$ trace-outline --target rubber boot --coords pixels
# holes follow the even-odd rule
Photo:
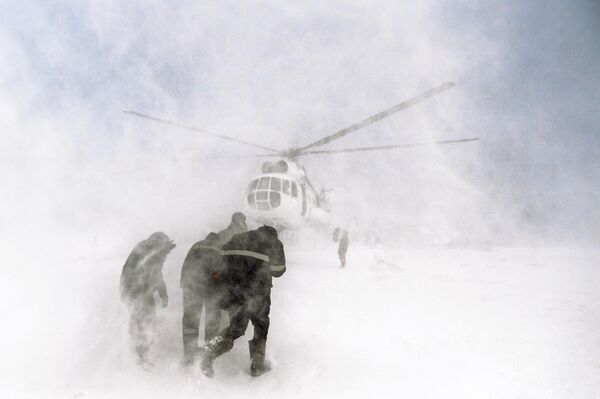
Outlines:
[[[198,348],[198,352],[202,359],[200,367],[202,373],[211,379],[214,375],[213,363],[216,358],[217,357],[226,351],[227,344],[222,336],[218,335],[210,340],[204,345]]]
[[[254,339],[249,341],[249,349],[251,361],[250,372],[251,376],[257,377],[271,370],[272,367],[270,362],[265,359],[266,344],[266,340],[258,340]]]
[[[194,362],[194,357],[196,353],[198,346],[198,338],[197,334],[192,335],[191,333],[187,335],[183,335],[183,347],[184,351],[183,366],[192,366]]]
[[[205,376],[209,378],[213,378],[214,376],[214,371],[213,367],[214,357],[209,353],[205,353],[202,359],[200,367],[201,371]]]

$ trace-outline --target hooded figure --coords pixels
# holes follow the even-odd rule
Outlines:
[[[147,356],[152,344],[156,319],[154,294],[157,293],[161,300],[162,308],[166,307],[168,303],[168,297],[165,283],[163,278],[162,269],[166,257],[175,246],[165,233],[155,232],[147,239],[137,244],[127,259],[123,267],[120,282],[121,300],[129,306],[131,312],[129,330],[133,346],[137,355],[138,362],[145,367],[151,366]]]
[[[232,215],[231,222],[226,229],[219,232],[218,234],[222,243],[227,243],[235,235],[249,231],[246,222],[246,217],[242,212],[236,212]]]
[[[203,304],[205,309],[205,322],[204,337],[205,341],[212,339],[219,331],[221,319],[221,310],[217,305],[219,298],[218,286],[211,283],[213,278],[217,278],[222,271],[223,265],[220,248],[222,244],[218,234],[211,232],[205,239],[194,244],[189,251],[184,261],[181,273],[180,287],[183,291],[183,304],[184,310],[182,320],[182,328],[184,355],[184,365],[192,365],[194,361],[194,355],[198,348],[199,326]]]
[[[254,326],[254,337],[249,343],[251,362],[251,376],[259,376],[270,369],[270,364],[265,360],[266,342],[270,322],[269,317],[271,301],[270,295],[272,284],[272,277],[280,277],[286,270],[283,244],[278,240],[277,232],[273,227],[263,226],[256,230],[236,235],[226,244],[222,247],[225,264],[225,269],[218,279],[218,283],[222,285],[224,294],[220,304],[229,313],[230,325],[203,347],[202,373],[210,377],[214,376],[213,363],[216,358],[232,348],[235,340],[244,334],[249,322]]]

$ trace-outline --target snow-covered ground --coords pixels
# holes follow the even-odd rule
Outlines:
[[[237,341],[233,350],[216,361],[214,379],[186,375],[179,367],[181,354],[179,270],[188,245],[182,244],[170,255],[164,267],[171,300],[168,309],[158,311],[158,325],[153,357],[156,367],[149,372],[138,369],[127,347],[127,311],[118,301],[118,280],[123,259],[73,260],[59,277],[48,270],[44,276],[14,275],[13,286],[4,283],[12,302],[8,322],[18,328],[3,332],[4,349],[2,375],[8,378],[0,384],[4,397],[49,397],[74,398],[125,397],[171,398],[186,397],[230,398],[249,397],[271,398],[306,397],[511,398],[599,398],[600,392],[600,251],[587,249],[495,248],[490,251],[450,249],[376,249],[351,245],[346,269],[339,269],[335,246],[313,249],[291,246],[287,248],[288,272],[274,283],[271,325],[267,350],[275,369],[260,378],[250,378],[247,341],[252,330]],[[38,296],[19,299],[20,279],[41,290]]]

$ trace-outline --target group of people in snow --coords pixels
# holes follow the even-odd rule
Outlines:
[[[250,321],[254,328],[254,338],[248,342],[251,361],[250,370],[251,376],[258,376],[272,368],[265,356],[270,314],[272,278],[281,276],[286,270],[284,248],[274,227],[264,226],[248,231],[245,214],[236,211],[229,226],[219,233],[212,232],[191,247],[182,266],[180,284],[183,294],[182,336],[184,365],[191,366],[199,359],[202,373],[211,378],[214,374],[213,363],[216,358],[230,350],[235,340],[244,334]],[[131,311],[130,324],[130,334],[138,361],[142,366],[149,367],[148,353],[151,347],[156,320],[155,305],[155,294],[159,297],[162,306],[167,307],[168,297],[161,266],[175,245],[166,234],[157,231],[134,248],[124,265],[120,283],[122,300],[127,303]],[[204,345],[199,346],[199,333],[200,315],[204,306],[205,312]],[[222,311],[229,315],[229,325],[220,330]]]

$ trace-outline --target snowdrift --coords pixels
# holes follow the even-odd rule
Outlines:
[[[271,327],[266,351],[275,368],[260,378],[249,377],[248,341],[252,333],[251,326],[232,351],[215,362],[216,377],[210,381],[198,373],[185,373],[181,368],[181,293],[177,285],[180,267],[189,245],[182,243],[168,257],[164,270],[170,297],[169,308],[158,311],[158,329],[152,356],[156,368],[147,373],[136,366],[129,349],[127,332],[128,310],[118,302],[118,281],[123,258],[72,259],[58,276],[48,269],[41,275],[14,273],[12,287],[4,287],[12,300],[6,321],[12,328],[3,332],[4,360],[0,388],[4,397],[54,397],[69,398],[134,397],[289,398],[341,397],[486,398],[594,397],[600,390],[600,250],[496,248],[490,251],[451,249],[398,249],[350,246],[347,269],[339,269],[335,245],[314,249],[288,245],[288,272],[274,282]],[[36,296],[22,296],[22,287],[30,287]]]

